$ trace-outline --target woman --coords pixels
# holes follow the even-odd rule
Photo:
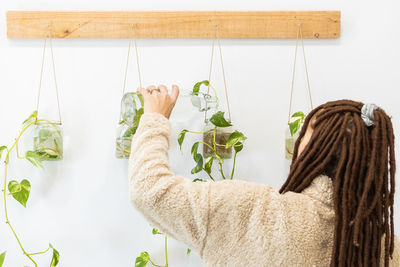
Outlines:
[[[200,254],[205,266],[400,266],[399,239],[394,235],[393,220],[393,206],[395,183],[395,169],[394,138],[391,120],[382,109],[350,100],[331,101],[317,107],[308,114],[295,146],[293,159],[288,177],[279,192],[271,186],[237,180],[210,181],[193,183],[190,179],[173,173],[168,163],[168,155],[170,132],[170,123],[168,119],[179,95],[179,88],[174,85],[170,96],[165,86],[138,89],[144,96],[144,113],[140,121],[140,125],[132,141],[132,149],[129,166],[130,190],[132,203],[150,223],[169,236],[181,241]]]

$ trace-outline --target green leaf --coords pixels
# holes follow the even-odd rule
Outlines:
[[[200,90],[200,87],[203,83],[205,86],[209,86],[209,84],[210,84],[208,80],[204,80],[199,82],[198,82],[194,85],[193,90],[193,94],[198,95],[198,94]]]
[[[142,94],[138,93],[137,94],[137,95],[141,104],[142,109],[144,106],[144,98]]]
[[[197,154],[193,157],[194,159],[197,164],[191,171],[192,175],[193,174],[197,173],[201,171],[203,166],[203,156],[201,154]]]
[[[200,142],[195,142],[192,147],[191,152],[193,158],[195,159],[195,157],[198,153],[197,154],[199,143]]]
[[[227,121],[226,120],[224,117],[224,112],[220,111],[217,111],[210,119],[210,120],[215,126],[220,127],[228,127],[233,125]]]
[[[305,114],[302,112],[300,111],[295,113],[290,117],[295,118],[300,117],[301,118],[305,118]]]
[[[206,182],[206,180],[198,178],[197,178],[192,181],[193,182]]]
[[[214,157],[211,155],[212,156],[208,156],[205,161],[204,167],[205,171],[209,174],[211,173],[212,166]]]
[[[148,253],[146,252],[142,252],[136,259],[135,263],[135,267],[145,267],[149,261],[150,259],[150,257]]]
[[[125,133],[123,135],[124,138],[127,138],[133,136],[135,134],[138,127],[135,125],[130,127],[125,131]]]
[[[50,267],[55,267],[59,262],[59,253],[50,243],[49,247],[53,249],[53,253],[52,258],[50,265]]]
[[[246,140],[248,138],[244,136],[244,134],[236,130],[229,136],[225,147],[228,148],[233,146],[242,141]]]
[[[50,156],[55,156],[55,157],[59,155],[60,154],[56,151],[52,149],[48,148],[45,148],[41,150],[43,152],[49,155]]]
[[[240,142],[238,143],[234,146],[234,150],[237,152],[240,152],[243,148],[243,144],[244,143]]]
[[[301,123],[301,119],[297,119],[296,121],[289,123],[289,127],[291,135],[292,136],[299,130]]]
[[[182,152],[182,144],[184,140],[185,136],[185,134],[189,131],[185,129],[183,130],[182,130],[180,134],[178,136],[178,138],[177,138],[180,149]]]
[[[36,110],[32,112],[28,118],[24,120],[22,124],[25,125],[23,124],[28,124],[32,122],[34,121],[32,120],[36,120],[37,116],[37,112],[38,113]]]
[[[187,254],[186,252],[187,257],[191,252],[191,249],[189,248],[187,248]]]
[[[152,233],[153,235],[160,234],[159,230],[157,228],[153,228],[152,231]]]
[[[139,125],[140,119],[143,114],[144,114],[144,110],[143,107],[141,108],[140,109],[136,111],[134,118],[134,125],[137,126]]]
[[[0,254],[0,267],[3,265],[5,259],[6,253],[7,252],[2,252],[4,253]]]
[[[27,160],[28,160],[34,165],[37,167],[43,168],[42,160],[41,159],[39,155],[33,151],[26,151],[26,152],[25,156]]]
[[[31,187],[29,181],[24,179],[19,184],[17,181],[13,180],[9,182],[8,187],[9,193],[19,202],[26,208],[26,204],[29,197]]]
[[[5,146],[0,146],[0,160],[2,155],[3,150],[7,149],[7,147]]]

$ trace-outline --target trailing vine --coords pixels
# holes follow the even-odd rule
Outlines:
[[[50,243],[46,250],[38,252],[28,252],[21,242],[19,237],[11,223],[11,222],[8,216],[7,205],[7,188],[8,190],[8,195],[13,197],[17,201],[26,208],[26,204],[29,198],[31,186],[29,180],[24,179],[20,182],[13,180],[9,182],[7,187],[7,173],[10,160],[10,154],[15,148],[18,159],[25,159],[32,163],[35,167],[44,168],[42,161],[42,157],[48,157],[48,155],[42,155],[35,151],[26,151],[24,156],[19,156],[18,146],[18,142],[29,127],[40,122],[46,122],[58,129],[57,125],[45,119],[37,119],[37,111],[34,111],[23,123],[20,131],[17,137],[10,147],[4,146],[0,146],[0,159],[5,150],[4,171],[3,200],[4,206],[4,212],[6,223],[10,229],[24,255],[37,267],[37,264],[33,256],[44,254],[51,250],[52,250],[52,258],[50,263],[50,267],[53,267],[57,265],[59,261],[59,253]],[[0,256],[0,267],[3,265],[5,258],[6,252],[3,252]]]

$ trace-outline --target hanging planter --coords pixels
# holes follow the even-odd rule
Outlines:
[[[132,138],[138,128],[140,119],[143,114],[144,108],[143,110],[144,102],[143,97],[140,93],[129,92],[125,93],[121,101],[121,120],[117,129],[116,146],[116,150],[115,154],[117,158],[129,158],[131,149],[131,144]]]
[[[55,67],[54,58],[51,39],[50,40],[50,48],[52,63],[56,94],[57,98],[57,102],[59,121],[39,120],[37,118],[39,107],[44,63],[45,59],[45,55],[47,40],[45,40],[44,45],[41,68],[40,79],[38,91],[37,106],[36,111],[23,123],[26,123],[34,118],[37,120],[33,124],[33,150],[39,157],[42,161],[46,161],[61,160],[63,157],[63,137],[62,128],[61,113],[60,108],[58,87],[57,83]]]
[[[125,93],[127,75],[128,71],[130,50],[131,46],[131,40],[128,47],[128,51],[123,88],[123,96],[121,101],[120,116],[120,120],[117,128],[116,135],[115,157],[119,159],[126,159],[130,157],[132,139],[139,125],[140,119],[144,112],[144,101],[143,96],[139,93],[133,92],[129,92]],[[138,72],[139,84],[141,88],[142,86],[140,70],[137,46],[135,39],[134,43],[136,54],[137,68]]]
[[[302,37],[301,24],[299,24],[298,27],[296,42],[293,71],[292,76],[291,90],[290,99],[288,121],[288,126],[285,132],[285,158],[288,160],[292,160],[294,151],[294,147],[298,137],[299,137],[299,132],[303,124],[304,120],[306,116],[303,112],[299,111],[291,115],[292,101],[295,75],[298,46],[299,39],[301,40],[304,62],[305,66],[305,70],[307,81],[307,85],[310,102],[311,111],[313,108],[309,78],[303,40]]]
[[[63,157],[63,143],[62,128],[61,124],[45,121],[35,122],[33,131],[34,147],[34,152],[38,154],[42,161],[45,160],[61,160]]]
[[[285,157],[286,159],[291,160],[293,156],[294,149],[295,143],[299,137],[299,133],[303,124],[304,120],[306,116],[303,112],[300,111],[295,113],[290,117],[295,119],[295,121],[289,123],[287,129],[286,127],[285,140]]]
[[[224,158],[229,159],[227,158],[232,158],[232,147],[226,147],[227,142],[229,138],[234,131],[231,123],[227,121],[224,117],[224,113],[220,111],[212,116],[210,120],[207,121],[204,127],[203,134],[203,157],[206,158],[214,154],[214,152],[212,148],[215,140],[214,150],[216,150],[217,154]]]

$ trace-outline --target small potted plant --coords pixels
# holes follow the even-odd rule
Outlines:
[[[138,93],[133,92],[129,92],[124,94],[121,103],[121,119],[119,125],[117,129],[116,146],[116,154],[115,154],[117,158],[129,158],[131,149],[131,144],[132,138],[138,128],[140,119],[143,114],[144,110],[144,100],[142,95]]]
[[[233,128],[231,123],[224,118],[224,112],[218,111],[207,121],[204,127],[203,140],[204,144],[203,145],[203,157],[206,158],[214,154],[212,146],[215,142],[214,148],[219,155],[223,158],[232,158],[232,146],[226,147],[227,142],[230,136],[233,132]]]
[[[299,111],[294,113],[291,117],[294,120],[288,123],[288,127],[289,126],[286,130],[285,137],[285,158],[289,160],[291,160],[293,156],[294,148],[295,143],[299,135],[299,131],[301,128],[303,123],[306,116],[303,112]]]
[[[213,110],[214,114],[210,119],[206,118],[203,132],[203,150],[202,154],[205,159],[213,154],[212,146],[215,140],[215,149],[219,155],[223,158],[232,158],[232,147],[225,147],[228,139],[230,135],[234,132],[232,125],[229,120],[224,119],[224,113],[220,111],[217,112],[218,104],[218,97],[215,89],[208,80],[203,80],[195,84],[191,93],[192,97],[191,99],[194,106],[198,108],[200,112],[204,111]],[[202,85],[209,87],[213,90],[214,96],[209,95],[208,93],[203,93],[199,91]]]
[[[33,145],[34,147],[33,151],[38,154],[42,161],[62,160],[63,156],[63,143],[62,128],[60,123],[53,122],[47,121],[37,121],[34,125],[33,135],[34,143]]]

